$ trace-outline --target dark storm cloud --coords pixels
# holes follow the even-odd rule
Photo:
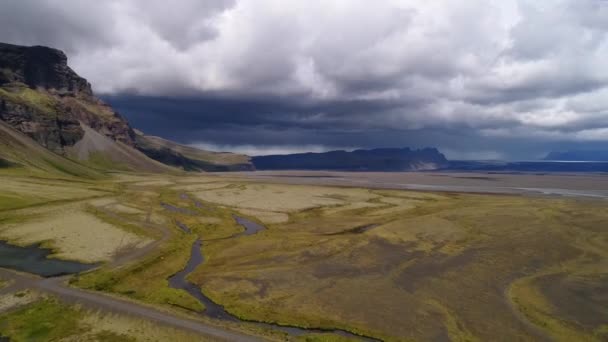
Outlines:
[[[608,136],[608,2],[596,0],[429,1],[399,0],[374,1],[190,0],[172,2],[136,0],[123,1],[25,0],[0,3],[0,40],[14,43],[51,45],[68,51],[71,65],[94,84],[94,89],[145,131],[191,143],[236,149],[244,145],[260,149],[287,145],[290,149],[381,146],[438,146],[456,156],[490,156],[533,157],[554,146],[607,144]]]
[[[322,130],[327,129],[356,131],[377,128],[389,128],[382,122],[369,122],[371,117],[383,117],[382,113],[403,106],[402,102],[349,100],[341,101],[303,101],[297,98],[287,97],[229,97],[218,94],[176,98],[129,95],[110,95],[102,97],[108,102],[138,124],[142,129],[157,132],[164,127],[182,131],[204,129],[219,129],[236,126],[249,127],[264,127],[278,130],[295,129]]]

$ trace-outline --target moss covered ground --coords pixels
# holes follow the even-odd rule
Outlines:
[[[19,342],[44,341],[90,341],[107,342],[162,341],[209,341],[211,340],[177,330],[160,326],[132,317],[88,310],[78,306],[65,304],[52,297],[45,297],[6,313],[0,313],[0,336],[8,338],[12,341]]]

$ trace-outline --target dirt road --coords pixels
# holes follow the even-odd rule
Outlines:
[[[102,310],[148,320],[176,328],[200,334],[212,340],[243,341],[260,341],[261,339],[195,320],[176,316],[142,305],[98,292],[92,292],[70,287],[66,284],[69,276],[54,278],[43,278],[38,276],[0,268],[0,278],[11,282],[8,286],[0,290],[0,295],[26,289],[31,289],[53,295],[66,302],[80,304],[89,308]],[[172,234],[170,229],[164,226],[146,222],[134,222],[145,228],[158,231],[162,237],[141,248],[131,250],[127,253],[119,256],[109,265],[113,267],[119,267],[138,260],[153,252],[162,244],[169,240]],[[125,218],[102,208],[103,213],[116,219],[125,220]]]
[[[89,308],[102,310],[149,320],[157,323],[176,328],[200,334],[212,339],[231,341],[261,341],[261,339],[207,324],[200,321],[174,316],[155,309],[99,293],[87,291],[69,287],[65,284],[66,278],[42,278],[27,274],[18,273],[10,270],[0,269],[0,278],[13,281],[8,287],[0,290],[0,294],[27,289],[37,290],[41,292],[51,294],[66,302],[80,304]]]

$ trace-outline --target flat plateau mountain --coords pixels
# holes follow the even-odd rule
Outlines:
[[[252,160],[257,170],[331,170],[354,171],[416,171],[440,169],[448,165],[447,159],[436,148],[427,148],[416,150],[405,148],[380,148],[368,150],[357,150],[350,152],[340,150],[321,153],[304,153],[284,155],[274,155],[253,157]]]

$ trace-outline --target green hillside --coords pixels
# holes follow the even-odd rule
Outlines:
[[[103,178],[104,174],[101,172],[64,157],[56,154],[41,146],[37,142],[15,130],[5,123],[0,120],[0,171],[3,173],[14,173],[38,175],[48,174],[61,176],[74,177],[79,177],[93,179]]]

